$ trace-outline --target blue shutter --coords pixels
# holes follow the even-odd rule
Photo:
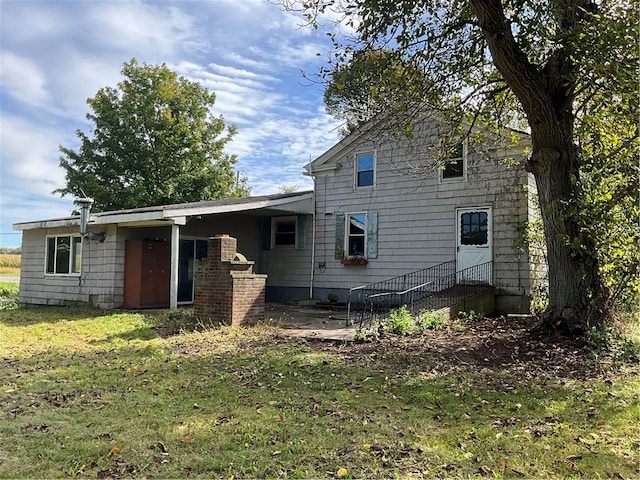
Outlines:
[[[296,236],[296,249],[301,250],[305,250],[305,231],[307,216],[305,215],[298,215],[297,219]]]
[[[378,254],[378,236],[377,232],[378,228],[378,211],[367,211],[367,233],[366,231],[367,238],[367,259],[373,259],[377,258]]]
[[[263,217],[262,240],[262,250],[271,250],[271,217]]]
[[[344,246],[345,240],[345,215],[342,213],[340,213],[335,215],[335,259],[341,259],[345,258]]]

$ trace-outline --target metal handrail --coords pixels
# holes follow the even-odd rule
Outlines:
[[[411,292],[432,284],[434,283],[432,280],[431,282],[427,282],[400,292],[389,292],[370,295],[369,298],[373,298],[383,296],[396,294],[397,295],[404,295]]]
[[[347,324],[352,323],[351,314],[357,304],[360,327],[366,320],[370,322],[373,316],[384,313],[403,305],[407,305],[411,311],[421,308],[441,308],[448,305],[440,305],[444,302],[454,304],[478,293],[478,289],[484,289],[492,283],[492,261],[457,271],[455,259],[425,269],[419,270],[378,282],[371,283],[350,288],[348,293]],[[423,281],[415,285],[407,286],[419,280]],[[358,299],[354,299],[354,292],[358,293]],[[441,292],[448,292],[447,297]]]

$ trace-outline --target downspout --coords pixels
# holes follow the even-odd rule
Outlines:
[[[309,295],[309,299],[313,299],[314,289],[315,260],[316,231],[316,178],[317,177],[313,176],[312,209],[312,242],[311,263],[310,284]]]
[[[179,232],[180,228],[177,223],[173,223],[171,227],[171,251],[170,294],[170,309],[177,309],[178,285],[179,250]]]

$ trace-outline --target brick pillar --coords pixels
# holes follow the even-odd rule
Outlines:
[[[227,235],[219,235],[209,239],[207,257],[198,261],[197,272],[195,278],[195,289],[194,308],[195,314],[198,318],[228,325],[240,325],[256,323],[263,320],[265,315],[265,295],[266,275],[258,275],[253,273],[254,262],[246,260],[242,255],[237,253],[237,240]]]

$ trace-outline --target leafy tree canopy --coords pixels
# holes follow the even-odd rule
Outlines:
[[[122,74],[125,78],[116,88],[106,87],[100,89],[95,96],[86,100],[92,112],[86,116],[94,125],[90,135],[78,130],[77,135],[81,143],[78,151],[61,146],[60,166],[66,171],[66,186],[53,192],[63,195],[90,196],[95,200],[93,209],[103,211],[245,196],[250,193],[245,179],[239,179],[234,171],[235,157],[224,152],[224,148],[236,132],[236,126],[226,127],[223,118],[212,114],[216,95],[196,83],[179,76],[164,64],[159,66],[141,65],[133,59],[123,65]]]
[[[639,110],[638,97],[639,33],[636,1],[627,0],[339,0],[279,0],[285,8],[301,12],[312,26],[318,28],[325,12],[354,30],[353,38],[333,36],[336,50],[330,65],[318,74],[327,85],[326,98],[328,107],[346,121],[348,130],[378,115],[398,111],[403,119],[427,107],[451,125],[474,125],[480,122],[486,130],[506,125],[524,127],[531,133],[532,149],[525,166],[536,178],[548,256],[549,306],[545,316],[547,326],[566,332],[584,331],[608,318],[614,300],[638,299],[640,251],[638,184],[640,176],[637,160],[640,153],[638,125]]]

